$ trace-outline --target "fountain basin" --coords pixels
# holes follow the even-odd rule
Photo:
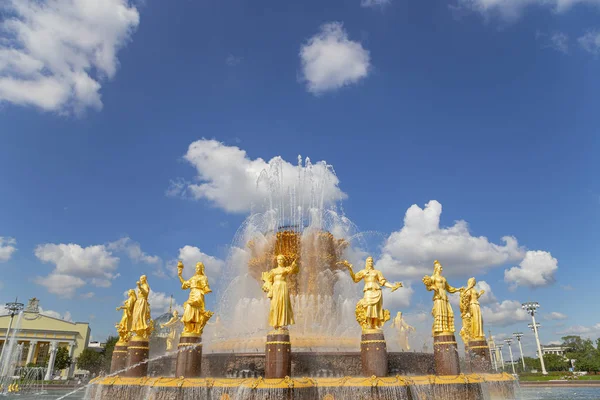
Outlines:
[[[101,377],[92,381],[85,398],[97,400],[143,399],[162,400],[183,400],[200,398],[209,400],[273,400],[277,399],[312,400],[349,400],[353,399],[370,400],[390,400],[394,399],[413,400],[451,400],[455,399],[468,400],[509,400],[516,399],[516,390],[517,382],[510,374],[463,374],[455,376],[440,376],[430,375],[412,376],[378,377],[300,378],[268,379],[258,378],[239,379],[227,378],[195,378],[191,379],[158,377],[152,378]]]

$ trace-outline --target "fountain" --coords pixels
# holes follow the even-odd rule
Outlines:
[[[296,170],[277,157],[258,178],[257,190],[265,194],[265,200],[245,221],[235,235],[221,280],[217,317],[210,323],[213,313],[204,309],[204,295],[211,292],[202,262],[196,265],[196,274],[187,280],[182,277],[183,263],[177,266],[182,289],[190,290],[182,320],[184,327],[176,349],[149,359],[149,334],[155,328],[139,311],[140,296],[147,299],[148,286],[138,284],[137,301],[134,293],[121,309],[125,310],[118,330],[121,338],[115,349],[111,374],[91,381],[86,393],[87,399],[257,399],[402,399],[413,400],[436,399],[515,399],[515,378],[506,374],[490,374],[489,360],[470,367],[474,373],[464,374],[460,371],[453,319],[446,319],[447,310],[435,315],[434,352],[389,352],[381,327],[391,316],[381,305],[381,288],[401,289],[401,284],[389,284],[368,258],[366,268],[355,274],[347,258],[355,262],[365,257],[355,248],[366,248],[357,229],[331,199],[336,197],[337,178],[328,164],[299,161]],[[427,289],[437,293],[435,310],[451,306],[439,300],[440,283],[445,284],[440,265],[432,275],[423,279]],[[466,342],[477,351],[477,356],[489,359],[489,351],[482,351],[485,342]],[[365,279],[364,297],[360,301],[353,284]],[[174,366],[161,369],[162,376],[147,376],[155,364]],[[402,371],[402,375],[389,376],[391,371]],[[163,316],[160,325],[171,326]]]

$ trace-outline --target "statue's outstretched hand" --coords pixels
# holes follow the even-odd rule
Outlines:
[[[399,288],[403,287],[402,283],[401,282],[397,282],[393,287],[391,290],[393,292]]]

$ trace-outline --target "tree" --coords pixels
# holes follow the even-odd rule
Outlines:
[[[539,359],[537,358],[527,357],[523,357],[524,362],[525,360],[526,369],[529,371],[533,370],[537,370],[540,371],[541,369],[541,364]]]
[[[55,370],[62,370],[67,368],[71,365],[72,361],[71,357],[69,356],[69,352],[67,348],[63,347],[58,348],[58,349],[56,353],[54,367]]]
[[[548,371],[569,371],[570,363],[562,356],[554,354],[544,354],[544,360],[545,366]]]
[[[93,374],[99,373],[103,366],[104,360],[104,356],[100,353],[88,348],[82,351],[77,360],[77,367],[82,370],[86,370]]]
[[[112,360],[112,353],[113,355],[114,348],[119,338],[115,336],[109,336],[105,344],[105,347],[103,353],[103,365],[102,369],[107,372],[110,371],[111,364]]]

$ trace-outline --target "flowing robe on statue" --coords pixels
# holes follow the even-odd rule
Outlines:
[[[288,286],[286,279],[287,275],[295,273],[298,267],[290,266],[288,267],[277,267],[268,272],[267,281],[272,285],[268,292],[268,298],[271,298],[269,317],[269,325],[278,328],[295,324]]]
[[[355,274],[354,281],[358,282],[363,278],[365,283],[363,290],[363,297],[362,301],[364,306],[366,307],[366,317],[369,319],[374,319],[377,321],[376,326],[382,326],[384,322],[384,316],[381,286],[385,285],[386,280],[380,271],[374,269],[370,270],[364,269]]]
[[[131,331],[133,316],[133,312],[136,300],[136,298],[131,295],[123,304],[123,314],[121,320],[118,325],[119,332],[129,332]]]
[[[455,333],[454,322],[454,314],[450,302],[449,303],[447,292],[453,293],[459,290],[450,286],[447,282],[445,278],[440,275],[432,275],[426,289],[434,291],[432,314],[434,318],[433,331],[434,334]]]
[[[150,319],[150,309],[148,301],[148,297],[150,290],[148,283],[143,283],[138,287],[137,294],[137,299],[134,306],[132,320],[132,324],[131,331],[136,333],[136,335],[144,337],[149,327],[148,322]]]
[[[483,328],[483,321],[480,306],[478,299],[480,295],[475,289],[470,289],[470,303],[471,327],[471,339],[479,339],[484,338],[485,334]]]
[[[194,275],[189,280],[182,282],[182,289],[186,290],[190,289],[189,299],[184,304],[184,313],[181,320],[184,324],[186,333],[190,333],[201,334],[205,324],[203,320],[207,318],[205,310],[204,294],[211,292],[206,275],[201,275]]]

